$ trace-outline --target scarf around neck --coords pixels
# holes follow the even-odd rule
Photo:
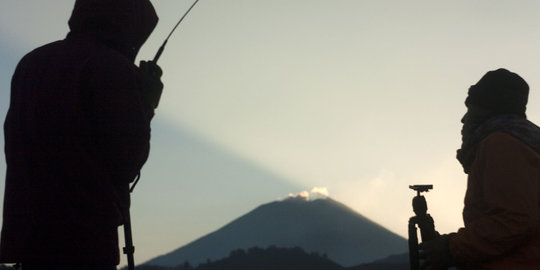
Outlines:
[[[463,135],[461,149],[457,150],[457,159],[462,165],[466,174],[470,172],[470,167],[475,158],[478,146],[481,141],[494,132],[504,132],[518,139],[536,151],[540,153],[540,128],[528,120],[524,117],[517,115],[509,114],[507,115],[501,115],[490,118],[480,125],[469,135]]]

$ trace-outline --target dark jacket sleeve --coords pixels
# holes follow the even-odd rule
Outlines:
[[[113,54],[109,57],[96,57],[87,61],[81,80],[82,87],[81,98],[83,114],[88,119],[89,125],[87,130],[90,136],[82,136],[89,139],[87,145],[95,155],[96,159],[114,180],[123,183],[128,183],[136,177],[149,155],[150,124],[153,114],[153,109],[143,103],[140,94],[140,78],[137,67],[120,55]]]

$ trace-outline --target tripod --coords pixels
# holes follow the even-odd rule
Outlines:
[[[409,250],[410,270],[420,270],[420,262],[418,245],[417,225],[420,230],[421,236],[423,242],[434,239],[438,234],[435,230],[433,218],[427,213],[427,203],[424,196],[420,196],[422,192],[427,192],[433,188],[433,185],[413,185],[408,187],[416,191],[418,195],[414,197],[412,201],[413,210],[416,215],[409,219],[408,229],[409,239]]]

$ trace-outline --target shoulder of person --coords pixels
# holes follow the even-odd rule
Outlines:
[[[89,68],[99,70],[105,71],[113,73],[123,73],[125,72],[132,73],[136,72],[137,68],[134,63],[129,60],[129,59],[119,52],[115,50],[108,48],[104,47],[104,49],[99,51],[94,54],[88,59],[87,64]]]
[[[498,155],[503,156],[509,159],[515,158],[517,156],[521,155],[525,155],[536,160],[540,162],[540,154],[516,137],[504,132],[495,132],[487,136],[480,144],[478,149],[479,153],[486,153],[489,155]]]
[[[523,144],[519,139],[507,133],[501,131],[497,131],[497,132],[492,133],[482,140],[481,144],[493,146],[493,145],[506,144]]]

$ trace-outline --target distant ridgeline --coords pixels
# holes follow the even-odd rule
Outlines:
[[[310,270],[405,270],[409,269],[407,254],[397,256],[393,256],[386,259],[367,264],[350,267],[344,267],[327,258],[325,254],[321,255],[317,253],[308,253],[299,247],[291,248],[279,248],[272,246],[266,249],[255,247],[246,250],[240,249],[231,252],[228,258],[213,261],[209,260],[194,268],[188,261],[182,264],[174,267],[170,267],[150,265],[145,265],[137,266],[135,270],[301,270],[303,269]],[[126,270],[126,267],[121,270]]]

